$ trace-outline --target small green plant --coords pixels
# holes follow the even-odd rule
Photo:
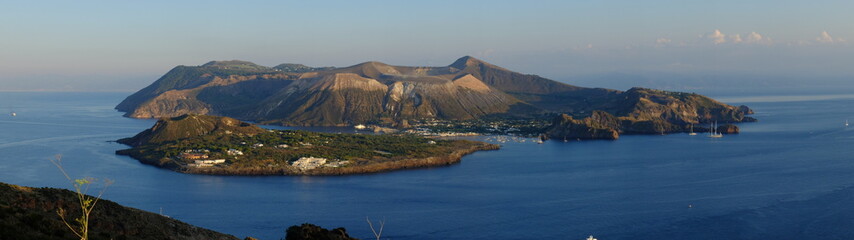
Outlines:
[[[75,224],[70,223],[66,217],[67,211],[61,207],[58,208],[57,213],[60,217],[65,225],[81,240],[88,240],[90,218],[95,206],[109,185],[113,182],[105,178],[104,183],[104,187],[101,189],[96,197],[90,196],[86,194],[89,190],[92,184],[97,181],[96,179],[89,177],[78,179],[72,179],[62,166],[62,155],[57,155],[51,161],[61,172],[71,184],[75,190],[81,212],[81,216],[74,219]]]

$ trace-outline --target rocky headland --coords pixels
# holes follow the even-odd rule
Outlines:
[[[746,106],[732,106],[718,102],[710,98],[697,94],[665,91],[640,88],[633,88],[620,94],[626,96],[621,100],[601,105],[601,109],[609,110],[595,110],[589,114],[580,114],[576,115],[562,114],[555,118],[551,127],[546,130],[546,136],[555,139],[617,139],[620,134],[663,134],[685,132],[706,132],[710,129],[706,127],[714,121],[724,125],[719,126],[717,131],[724,134],[735,134],[739,133],[739,128],[731,123],[752,122],[757,120],[748,116],[754,112]]]

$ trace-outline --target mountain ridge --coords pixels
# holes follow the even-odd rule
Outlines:
[[[743,122],[747,111],[702,96],[640,88],[623,91],[600,88],[579,87],[534,75],[514,72],[470,56],[464,56],[445,67],[396,66],[374,61],[365,62],[345,67],[314,68],[296,64],[282,64],[288,71],[260,66],[250,62],[240,61],[216,61],[195,67],[178,66],[149,86],[130,96],[119,104],[115,109],[126,112],[125,116],[138,118],[171,117],[186,114],[206,114],[228,116],[261,123],[303,126],[343,126],[367,123],[396,126],[403,126],[406,120],[421,119],[459,120],[477,119],[488,116],[532,116],[538,114],[567,114],[579,119],[590,117],[593,111],[600,110],[615,116],[640,121],[661,120],[676,126],[670,128],[679,129],[684,125],[715,121],[726,122]]]

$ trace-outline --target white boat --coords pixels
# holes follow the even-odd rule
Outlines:
[[[845,127],[849,126],[849,123],[847,119],[846,120],[844,125],[847,126]]]
[[[715,123],[711,126],[710,133],[711,134],[707,137],[714,138],[722,138],[723,136],[721,133],[717,132],[717,122],[713,122]]]
[[[597,238],[595,238],[591,235],[585,240],[597,240]]]
[[[9,114],[13,117],[15,117],[17,115],[16,112],[12,112]],[[847,124],[846,125],[847,127]]]
[[[687,134],[693,136],[698,134],[694,132],[693,131],[693,124],[691,124],[690,127],[690,132]]]

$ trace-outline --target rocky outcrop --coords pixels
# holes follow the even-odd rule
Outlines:
[[[725,125],[720,126],[717,128],[717,132],[724,134],[737,134],[741,131],[740,130],[737,125],[727,124]]]
[[[583,119],[577,120],[571,116],[563,114],[555,118],[551,127],[546,132],[547,136],[552,139],[562,139],[566,140],[585,139],[606,139],[615,140],[619,138],[618,127],[619,129],[619,122],[615,117],[605,112],[597,111],[591,116]]]
[[[337,228],[330,230],[311,224],[306,223],[298,226],[293,226],[289,227],[286,231],[286,236],[285,240],[358,240],[358,239],[350,237],[347,232],[345,228]]]
[[[621,101],[604,103],[595,107],[609,112],[617,116],[624,117],[633,121],[651,121],[662,120],[668,123],[679,125],[707,123],[717,121],[723,123],[730,123],[743,122],[745,115],[743,109],[718,102],[710,98],[698,94],[657,90],[641,88],[633,88],[620,94]]]
[[[745,105],[741,105],[739,106],[738,107],[739,111],[746,115],[750,115],[754,114],[754,111],[747,106]]]
[[[700,125],[706,125],[714,122],[727,123],[750,122],[756,120],[745,115],[753,112],[746,106],[736,107],[721,103],[707,97],[697,94],[665,91],[641,88],[633,88],[625,92],[619,93],[616,101],[604,102],[591,106],[592,112],[588,114],[579,113],[572,115],[580,120],[559,116],[547,134],[552,138],[562,139],[562,135],[571,140],[575,135],[579,139],[615,139],[618,134],[661,134],[691,131],[692,125],[695,132],[703,129]],[[735,125],[727,124],[720,132],[729,133],[737,133],[738,129]]]

